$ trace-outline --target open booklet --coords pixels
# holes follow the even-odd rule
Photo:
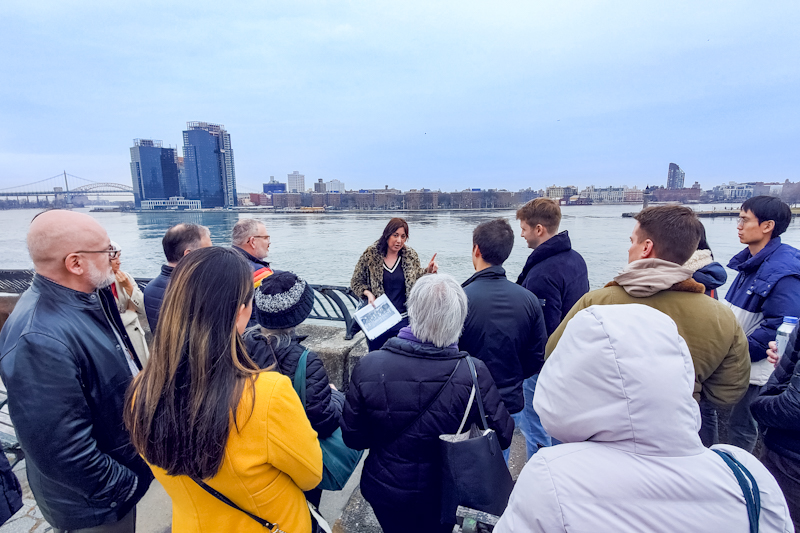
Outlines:
[[[368,339],[373,340],[396,324],[400,322],[402,318],[400,314],[385,294],[375,300],[374,307],[368,304],[355,312],[355,319],[361,327]]]

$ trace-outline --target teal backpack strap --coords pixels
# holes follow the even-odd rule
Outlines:
[[[761,507],[760,492],[757,482],[748,469],[731,454],[729,452],[717,449],[711,450],[719,455],[732,471],[742,490],[746,505],[751,533],[758,533]]]
[[[309,351],[306,347],[299,359],[295,373],[293,382],[293,386],[300,399],[305,410],[306,405],[306,386],[307,364],[307,358]]]

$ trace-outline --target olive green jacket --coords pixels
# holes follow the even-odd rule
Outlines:
[[[633,297],[613,281],[601,289],[589,292],[576,303],[550,338],[546,347],[546,358],[552,353],[571,318],[579,311],[594,305],[623,304],[643,304],[661,311],[672,318],[688,346],[694,363],[695,373],[694,397],[698,400],[702,396],[721,406],[735,404],[744,394],[749,386],[750,362],[748,340],[732,311],[724,304],[704,294],[704,286],[689,278],[649,297]],[[642,346],[642,355],[647,356],[648,346]],[[631,327],[638,327],[634,322]]]

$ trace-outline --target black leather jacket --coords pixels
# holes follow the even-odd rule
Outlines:
[[[153,476],[132,445],[122,419],[125,392],[132,379],[132,372],[125,355],[125,348],[132,350],[111,294],[107,289],[86,294],[63,287],[37,274],[31,286],[22,296],[0,334],[0,373],[8,391],[10,415],[26,458],[29,484],[44,517],[54,527],[68,530],[92,527],[120,520],[145,493]]]

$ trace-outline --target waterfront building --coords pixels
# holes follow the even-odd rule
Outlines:
[[[554,186],[547,187],[545,196],[556,200],[567,199],[571,197],[578,194],[577,187],[573,186],[560,186],[552,185]]]
[[[201,200],[204,207],[235,207],[237,198],[234,159],[230,136],[223,125],[204,122],[187,122],[187,130],[183,131],[183,147],[186,181],[186,188],[182,191],[186,197]]]
[[[279,182],[275,180],[274,176],[270,176],[270,181],[263,184],[263,193],[270,195],[276,193],[283,193],[287,192],[287,184]]]
[[[338,180],[334,179],[326,183],[326,192],[345,192],[345,187],[344,183]]]
[[[270,195],[263,193],[249,193],[249,200],[252,204],[252,205],[265,207],[268,206],[272,206],[272,198]]]
[[[326,185],[321,178],[314,184],[314,193],[323,193],[327,192],[326,189]]]
[[[130,148],[131,158],[130,164],[135,205],[139,209],[143,200],[162,199],[180,195],[180,183],[175,148],[163,148],[162,141],[147,139],[134,139],[134,146]]]
[[[170,197],[169,199],[143,200],[141,203],[141,210],[174,210],[197,209],[201,209],[201,200],[187,199],[178,195],[177,197]]]
[[[591,185],[582,190],[578,198],[587,198],[593,203],[621,203],[625,201],[625,187],[615,187],[611,186],[603,188],[597,188]]]
[[[298,171],[294,171],[294,172],[288,175],[288,183],[287,192],[294,193],[301,193],[305,192],[304,179],[304,175],[299,173]]]
[[[636,185],[632,188],[625,187],[624,194],[624,202],[629,202],[642,203],[644,191],[639,189]]]
[[[683,189],[684,187],[685,173],[677,164],[671,163],[669,165],[667,183],[667,189]]]
[[[296,208],[302,206],[302,197],[301,193],[294,193],[291,192],[287,193],[277,193],[273,195],[272,200],[275,208]]]
[[[732,181],[725,185],[721,186],[722,198],[727,201],[743,201],[753,196],[754,196],[754,189],[755,183],[739,183]]]

